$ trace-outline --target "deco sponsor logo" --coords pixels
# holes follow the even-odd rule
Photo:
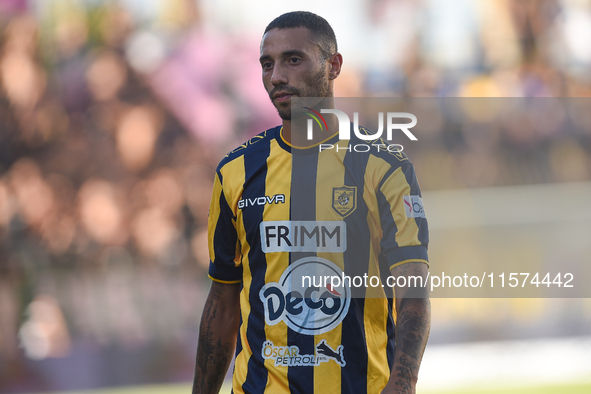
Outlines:
[[[349,308],[351,293],[350,287],[345,282],[340,286],[333,286],[327,283],[325,288],[312,285],[305,286],[302,280],[304,276],[341,276],[344,272],[337,266],[328,260],[317,257],[305,257],[294,262],[288,266],[281,276],[279,281],[268,283],[260,289],[259,296],[264,306],[266,325],[273,326],[282,321],[295,332],[307,335],[316,335],[326,333],[339,325],[347,314]]]
[[[346,251],[346,224],[342,221],[266,221],[260,223],[260,234],[263,253],[284,252],[317,252],[340,253]]]
[[[290,367],[297,366],[316,366],[324,362],[334,361],[343,368],[346,364],[343,354],[343,345],[339,345],[336,350],[329,346],[326,339],[322,339],[315,347],[315,354],[300,354],[300,349],[296,346],[275,346],[272,342],[268,340],[263,343],[261,354],[264,359],[274,360],[274,365]]]
[[[408,218],[426,218],[425,213],[423,207],[423,202],[421,197],[416,195],[411,195],[409,196],[403,196],[404,206],[407,219]]]

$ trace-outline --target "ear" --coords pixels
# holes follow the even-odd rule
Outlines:
[[[337,52],[329,57],[330,58],[326,60],[329,62],[329,80],[333,80],[337,78],[340,74],[343,61],[342,55],[341,54]]]

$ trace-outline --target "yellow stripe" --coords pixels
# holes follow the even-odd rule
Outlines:
[[[245,176],[244,156],[240,156],[225,165],[221,170],[224,181],[224,193],[228,204],[233,213],[236,218],[235,226],[236,225],[238,240],[238,247],[242,246],[242,250],[237,249],[235,264],[243,264],[243,288],[240,294],[240,299],[242,323],[239,333],[242,345],[242,351],[236,356],[233,380],[233,389],[235,393],[243,393],[241,386],[246,379],[248,366],[248,362],[252,354],[246,335],[248,327],[248,319],[250,312],[249,297],[250,287],[252,280],[250,271],[247,251],[249,247],[244,229],[242,211],[238,209],[238,202],[242,195]],[[242,262],[240,259],[242,255]]]
[[[234,284],[242,282],[240,281],[242,280],[232,281],[227,281],[221,280],[214,278],[209,275],[208,275],[211,280],[217,282],[225,284]]]
[[[399,246],[420,245],[421,243],[418,238],[419,229],[414,218],[407,218],[402,196],[407,196],[411,194],[410,187],[402,170],[402,168],[398,168],[392,173],[384,183],[381,189],[390,205],[394,220],[397,227],[396,240]]]
[[[245,290],[244,286],[240,296],[242,320],[243,323],[238,335],[241,337],[242,348],[241,352],[237,354],[235,361],[234,372],[232,381],[233,393],[244,393],[241,385],[245,382],[248,370],[248,362],[252,354],[252,352],[248,343],[246,334],[248,322],[248,316],[250,312],[250,306],[248,306],[248,295],[244,295],[249,293]]]
[[[390,271],[395,267],[408,263],[415,262],[423,263],[427,264],[428,267],[429,265],[429,264],[427,260],[421,259],[408,259],[400,262],[396,263],[391,266],[390,267]]]
[[[390,373],[386,351],[388,339],[387,332],[388,310],[387,300],[384,298],[366,298],[364,309],[364,322],[366,342],[368,356],[367,367],[367,393],[380,393],[386,385],[388,381]]]
[[[371,254],[370,261],[374,261],[379,277],[379,265],[377,257],[381,252],[381,247],[380,243],[382,239],[383,235],[380,213],[377,198],[375,191],[385,175],[390,170],[391,165],[384,160],[378,157],[371,155],[368,160],[364,177],[364,193],[363,198],[368,210],[366,219],[368,224],[371,240]],[[385,292],[382,293],[377,296],[386,296]]]
[[[219,201],[222,190],[222,186],[219,179],[217,173],[215,174],[212,196],[210,204],[208,220],[208,245],[209,251],[210,261],[215,261],[214,236],[215,232],[215,228],[218,222],[220,214],[220,210]]]
[[[243,193],[243,187],[245,175],[244,159],[244,155],[242,155],[228,163],[223,167],[221,171],[223,179],[232,179],[231,183],[224,181],[224,196],[234,216],[237,218],[234,224],[237,230],[238,240],[240,240],[245,237],[244,230],[244,226],[237,226],[237,222],[241,222],[242,211],[238,209],[238,203]],[[240,244],[238,243],[234,262],[236,267],[242,264],[241,257]],[[238,181],[234,181],[235,177],[240,179]]]
[[[238,202],[242,196],[245,173],[244,160],[244,155],[241,155],[222,167],[221,174],[224,180],[224,194],[228,204],[234,215],[237,216],[242,212],[238,210]],[[242,181],[235,180],[235,178],[238,178]],[[232,179],[232,181],[227,181],[228,179]]]
[[[389,380],[390,373],[386,351],[388,343],[387,324],[389,318],[388,305],[385,292],[386,288],[380,287],[367,289],[364,310],[364,320],[366,347],[368,355],[367,368],[367,393],[381,392]],[[386,173],[390,170],[391,165],[381,158],[371,155],[368,159],[364,176],[364,192],[363,199],[368,211],[366,218],[369,227],[371,243],[368,272],[368,276],[379,276],[379,265],[377,257],[381,251],[380,242],[383,236],[381,220],[377,197],[375,192]],[[395,296],[392,290],[391,296]]]
[[[246,334],[248,329],[248,319],[250,314],[251,308],[249,301],[250,287],[252,282],[252,278],[248,261],[248,256],[244,256],[243,271],[243,288],[240,295],[240,300],[242,321],[242,325],[239,333],[242,345],[242,351],[236,356],[235,365],[235,369],[233,379],[233,386],[234,392],[239,393],[243,392],[241,386],[246,380],[248,369],[248,363],[252,353]]]
[[[388,306],[387,301],[385,297],[384,288],[380,286],[374,288],[370,286],[367,290],[364,309],[364,320],[366,347],[368,355],[367,368],[367,393],[378,393],[384,388],[388,381],[389,375],[389,369],[386,350],[388,338],[387,334]],[[379,276],[379,269],[372,249],[370,252],[370,264],[368,272],[368,277]]]
[[[364,182],[371,192],[368,196],[372,196],[375,198],[375,191],[379,185],[385,175],[390,169],[391,165],[383,159],[375,156],[371,154],[366,165],[366,170],[364,176]]]
[[[364,177],[364,193],[363,198],[368,210],[367,221],[370,233],[372,255],[373,257],[371,261],[378,260],[374,257],[379,255],[381,251],[381,247],[380,243],[383,235],[380,213],[377,198],[376,191],[385,174],[392,167],[386,161],[375,156],[371,155],[368,160]]]
[[[316,188],[316,221],[340,221],[344,219],[332,208],[333,200],[333,188],[344,187],[345,167],[342,165],[346,151],[327,150],[322,152],[318,157]],[[333,359],[320,364],[314,368],[314,393],[324,394],[341,392],[341,368]],[[342,323],[329,332],[314,336],[314,346],[325,338],[326,344],[336,351],[342,343]],[[329,253],[323,252],[316,255],[332,262],[344,271],[344,260],[343,253]]]
[[[367,393],[376,393],[381,392],[386,385],[388,381],[390,373],[386,351],[388,340],[387,330],[388,312],[388,305],[385,290],[380,280],[380,285],[377,287],[367,287],[364,307],[364,320],[366,347],[368,356],[367,365]],[[379,265],[376,253],[379,253],[379,239],[376,239],[377,244],[373,244],[370,249],[368,275],[371,279],[372,276],[380,277]],[[377,229],[370,225],[370,233],[377,233],[381,234],[381,227]],[[368,210],[368,223],[371,223],[370,218],[371,214]],[[368,194],[374,194],[372,191]]]
[[[266,204],[263,213],[263,221],[283,220],[290,217],[290,212],[291,162],[291,155],[281,148],[275,139],[270,144],[270,153],[267,162],[267,174],[265,186],[265,195],[270,196],[280,194],[285,194],[285,204]],[[288,368],[284,366],[275,367],[273,359],[266,359],[264,363],[268,371],[265,393],[289,393]],[[267,267],[265,275],[265,283],[278,282],[285,269],[289,267],[289,252],[265,254]],[[273,326],[265,325],[265,334],[267,339],[272,339],[274,346],[287,346],[287,325],[282,321]],[[262,349],[252,349],[256,352],[261,352]]]

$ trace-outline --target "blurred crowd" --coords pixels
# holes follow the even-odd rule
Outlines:
[[[126,10],[112,3],[94,8],[55,8],[56,18],[38,19],[32,10],[23,9],[2,20],[2,44],[0,64],[0,389],[19,390],[56,387],[50,382],[71,380],[55,374],[32,373],[22,354],[33,360],[75,355],[81,346],[115,347],[129,350],[159,342],[169,347],[195,340],[188,336],[197,326],[200,306],[207,287],[207,238],[205,227],[214,167],[223,153],[215,147],[205,147],[182,126],[150,88],[147,76],[132,71],[122,48],[133,26]],[[90,383],[115,384],[111,369],[97,368]],[[185,356],[183,351],[167,360],[155,376],[160,377],[176,365],[174,360]],[[185,368],[170,373],[191,375],[190,362],[184,361]],[[121,373],[133,374],[122,364]]]
[[[376,51],[379,55],[364,77],[364,89],[389,95],[395,93],[413,96],[461,96],[474,97],[487,96],[498,97],[589,96],[591,79],[588,71],[591,64],[591,50],[584,39],[591,31],[590,1],[584,0],[534,0],[524,1],[502,0],[443,0],[399,1],[375,0],[370,2],[371,26],[380,51]],[[374,50],[372,45],[368,51]]]
[[[138,1],[1,0],[0,9],[0,391],[55,388],[55,379],[38,371],[21,354],[36,360],[75,354],[80,347],[137,349],[157,342],[169,350],[168,364],[144,368],[171,372],[165,379],[190,378],[199,308],[208,287],[206,219],[215,165],[232,146],[279,122],[259,80],[258,36],[213,29],[199,2],[188,0],[152,1],[162,6],[157,21],[138,16]],[[583,97],[591,95],[591,2],[586,0],[421,0],[368,0],[363,5],[368,26],[363,35],[371,40],[367,63],[345,68],[335,90],[338,96],[465,97]],[[427,101],[429,112],[414,159],[423,190],[589,180],[591,176],[591,122],[588,99],[580,98],[568,105],[550,98],[537,101],[532,113],[497,127],[488,127],[479,110],[464,109],[473,121],[460,127],[445,117],[439,101]]]

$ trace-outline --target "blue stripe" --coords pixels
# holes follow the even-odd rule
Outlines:
[[[218,166],[217,170],[216,168],[216,173],[219,179],[221,185],[222,184],[223,186],[223,176],[221,172],[222,164],[221,166],[221,162]]]
[[[383,185],[388,179],[394,171],[398,169],[398,167],[396,167],[392,166],[385,174],[380,182],[377,187],[377,190],[381,190],[381,189]]]
[[[380,242],[380,247],[382,254],[386,253],[399,246],[396,240],[396,236],[398,229],[392,214],[391,206],[383,192],[380,189],[376,194],[378,205],[378,209],[380,213],[380,218],[383,235],[382,239]]]
[[[342,323],[342,334],[343,356],[346,364],[341,370],[341,394],[358,394],[367,392],[368,353],[366,346],[366,341],[364,321],[364,309],[365,299],[361,298],[352,298],[348,313]]]
[[[232,266],[221,265],[218,263],[214,264],[210,262],[209,269],[209,275],[213,278],[221,281],[228,282],[237,282],[242,280],[243,267],[241,266],[236,267]]]
[[[246,335],[248,343],[253,352],[249,360],[246,379],[242,387],[246,393],[263,393],[268,379],[268,372],[264,366],[264,361],[261,354],[263,343],[266,339],[264,328],[265,324],[264,307],[259,296],[260,289],[264,286],[266,269],[267,268],[265,255],[260,247],[261,243],[260,234],[258,228],[263,216],[264,206],[254,205],[243,209],[243,219],[248,244],[251,245],[248,256],[252,279],[249,291],[249,303],[251,307]],[[244,157],[245,177],[243,198],[254,198],[266,195],[265,190],[265,184],[267,173],[267,167],[266,160],[270,153],[269,138],[264,142],[260,141],[245,152]]]
[[[235,257],[236,246],[238,242],[236,230],[232,224],[233,213],[228,205],[222,190],[219,198],[220,214],[214,230],[214,246],[215,260],[209,265],[209,275],[213,278],[225,281],[237,281],[242,279],[242,266],[236,267],[234,261]]]
[[[364,192],[365,176],[369,155],[351,152],[347,152],[344,159],[345,172],[344,185],[357,187],[357,207],[355,211],[344,219],[347,229],[347,251],[344,255],[345,274],[352,277],[358,275],[362,276],[368,272],[370,237],[369,227],[366,219],[368,210],[362,198]],[[365,288],[352,288],[352,297],[349,311],[342,324],[342,335],[343,355],[346,363],[341,372],[341,393],[367,393],[368,355],[364,322]],[[363,233],[366,237],[360,238]]]
[[[305,220],[316,220],[316,187],[318,168],[318,153],[315,149],[301,150],[293,149],[292,156],[291,193],[290,220],[294,221]],[[288,367],[288,378],[290,393],[314,393],[314,367]],[[314,335],[300,334],[288,328],[287,339],[288,346],[298,346],[301,354],[315,354]],[[317,255],[312,252],[291,252],[290,257],[290,264],[302,258]]]
[[[413,165],[406,165],[401,168],[409,185],[411,190],[411,195],[416,195],[421,196],[421,193]],[[429,239],[427,218],[418,217],[420,218],[415,218],[416,224],[419,229],[418,238],[422,245],[428,246]],[[427,257],[424,258],[427,259]]]
[[[394,360],[395,346],[395,324],[392,315],[393,310],[394,306],[394,301],[393,297],[388,297],[388,317],[386,330],[387,332],[388,339],[386,353],[387,351],[387,359],[389,367],[390,373],[392,370]]]
[[[365,180],[365,174],[370,155],[362,153],[351,152],[347,152],[342,163],[345,167],[344,186],[356,186],[357,189],[356,200],[357,207],[354,212],[344,219],[347,230],[347,250],[344,254],[344,258],[345,274],[351,277],[367,274],[369,270],[369,261],[371,242],[371,236],[369,226],[367,220],[368,209],[363,199]],[[352,287],[352,298],[365,298],[365,287]]]

